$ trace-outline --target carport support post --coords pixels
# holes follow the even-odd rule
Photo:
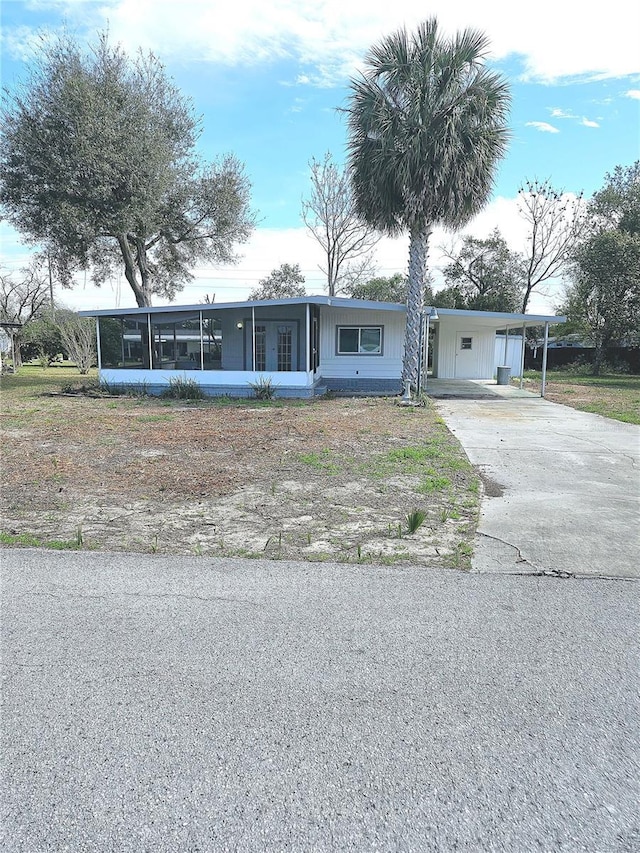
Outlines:
[[[200,344],[200,368],[202,372],[204,369],[204,347],[203,324],[203,314],[201,309],[199,312]]]
[[[502,364],[506,366],[508,363],[507,358],[508,360],[508,342],[509,330],[509,326],[506,326],[505,331],[504,357]]]
[[[541,397],[545,397],[546,378],[547,362],[548,340],[549,322],[545,322],[544,337],[541,380]]]
[[[525,342],[526,326],[523,322],[522,331],[521,353],[520,364],[520,381],[519,386],[521,390],[523,387],[524,359],[525,361]]]

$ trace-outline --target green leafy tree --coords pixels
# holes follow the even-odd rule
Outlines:
[[[568,316],[570,327],[589,336],[595,344],[593,372],[598,375],[608,346],[617,343],[640,344],[640,161],[627,168],[617,167],[613,174],[607,175],[605,186],[593,196],[589,204],[590,220],[590,233],[573,252],[572,281],[560,310]]]
[[[74,268],[92,269],[96,285],[104,281],[117,268],[122,269],[140,307],[150,305],[154,293],[171,299],[192,277],[189,269],[199,261],[234,262],[234,244],[246,242],[255,222],[249,207],[249,183],[241,165],[231,154],[207,164],[194,151],[201,128],[189,100],[180,94],[155,56],[139,54],[133,61],[103,34],[88,55],[67,35],[51,44],[43,41],[35,57],[28,81],[14,94],[5,93],[2,109],[4,139],[0,164],[0,200],[6,218],[32,243],[41,245],[54,261],[61,281],[69,285]]]
[[[482,239],[466,236],[459,251],[446,253],[451,262],[442,270],[447,286],[434,297],[436,306],[488,311],[515,312],[520,310],[523,294],[524,263],[521,256],[511,251],[497,228],[488,238]]]
[[[357,212],[371,225],[390,235],[409,231],[409,285],[403,368],[403,380],[417,386],[421,316],[427,273],[428,242],[435,225],[456,228],[466,224],[490,198],[496,164],[504,154],[508,139],[507,121],[510,99],[507,81],[484,66],[489,40],[479,31],[467,29],[448,39],[440,33],[436,19],[432,17],[411,33],[402,28],[372,47],[366,57],[362,76],[352,80],[348,111],[350,165]]]
[[[291,265],[284,263],[267,277],[259,282],[258,288],[254,289],[249,295],[249,300],[270,300],[304,296],[306,292],[304,285],[305,279],[298,264]]]
[[[365,282],[352,286],[349,291],[349,296],[356,299],[400,303],[406,303],[407,293],[407,277],[401,273],[396,273],[392,276],[388,277],[380,276],[372,278]]]
[[[349,291],[349,295],[353,298],[367,300],[407,304],[408,280],[406,276],[401,273],[396,273],[389,277],[380,276],[372,278],[367,282],[353,286]],[[430,284],[426,284],[423,299],[424,303],[433,304],[433,294]]]
[[[582,331],[592,339],[595,347],[593,373],[598,375],[607,347],[616,344],[638,344],[640,340],[640,238],[615,229],[598,232],[586,240],[575,253],[575,263],[572,275],[573,279],[564,304],[560,310],[567,314],[574,328]]]
[[[636,235],[640,234],[640,159],[628,167],[617,166],[612,173],[606,175],[606,183],[604,187],[595,193],[590,203],[590,211],[601,228],[615,228],[627,234]]]
[[[65,351],[59,327],[50,317],[45,315],[29,322],[24,328],[20,342],[20,351],[23,362],[29,361],[38,357],[44,366],[48,365],[54,362]]]

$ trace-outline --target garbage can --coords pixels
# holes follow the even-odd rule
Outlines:
[[[510,385],[510,373],[511,369],[510,366],[497,366],[497,385]]]

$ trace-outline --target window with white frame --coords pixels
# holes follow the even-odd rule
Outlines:
[[[468,336],[461,336],[460,350],[472,350],[472,337]]]
[[[337,355],[382,355],[382,348],[383,326],[338,326],[337,331]]]

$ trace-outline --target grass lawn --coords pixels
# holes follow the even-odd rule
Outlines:
[[[598,414],[625,422],[636,424],[640,424],[640,375],[610,374],[595,376],[567,371],[547,371],[547,381],[545,395],[548,400],[570,406],[577,409]],[[539,371],[525,371],[525,388],[540,388],[541,375]]]
[[[95,377],[82,377],[73,367],[55,365],[45,370],[31,365],[1,379],[2,480],[0,545],[228,556],[232,555],[322,561],[469,567],[481,491],[479,477],[433,407],[403,408],[392,399],[378,398],[255,401],[219,399],[202,402],[69,393],[73,386],[95,387]],[[413,533],[410,529],[425,514]]]

